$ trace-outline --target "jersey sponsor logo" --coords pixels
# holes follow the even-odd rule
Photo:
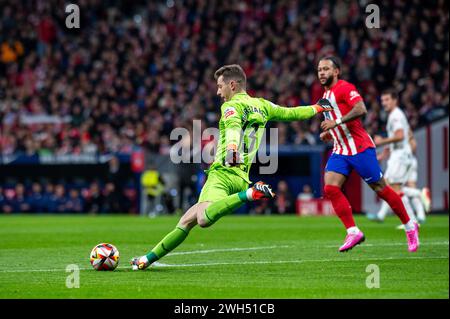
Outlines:
[[[355,98],[360,96],[360,95],[357,91],[353,90],[352,90],[349,95],[350,95],[350,100],[354,99]]]
[[[236,114],[237,113],[234,107],[229,107],[224,110],[224,118],[226,119]]]

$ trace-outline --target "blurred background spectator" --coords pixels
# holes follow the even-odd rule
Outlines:
[[[305,184],[302,189],[302,192],[298,194],[297,199],[302,200],[306,200],[313,199],[314,197],[313,195],[311,186],[307,184]]]
[[[283,180],[278,183],[276,191],[276,195],[277,195],[275,199],[272,203],[273,203],[273,213],[280,214],[294,213],[295,211],[295,204],[292,195],[289,190],[287,182]]]
[[[22,184],[17,184],[15,187],[15,191],[14,195],[10,201],[9,203],[12,209],[12,211],[17,212],[29,212],[31,208],[30,198],[26,196],[25,191],[24,185]]]
[[[79,196],[79,191],[76,189],[71,189],[69,192],[69,196],[66,202],[65,206],[65,210],[66,212],[70,212],[79,213],[83,211],[84,207],[84,202],[80,195]]]
[[[34,182],[28,187],[21,183],[14,186],[2,187],[0,184],[0,212],[8,213],[17,212],[40,213],[46,212],[55,213],[72,213],[89,212],[94,214],[99,213],[111,213],[128,212],[132,208],[130,204],[132,197],[126,195],[128,192],[121,192],[116,190],[113,183],[107,183],[101,186],[96,182],[81,188],[77,186],[69,187],[68,184],[54,184],[49,182],[46,184],[39,182]],[[41,191],[44,184],[45,191]]]

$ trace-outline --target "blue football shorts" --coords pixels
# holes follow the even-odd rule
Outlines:
[[[369,184],[377,182],[383,177],[383,173],[379,164],[377,157],[375,148],[368,148],[362,152],[355,155],[342,155],[333,153],[330,157],[328,161],[326,166],[325,171],[330,171],[342,174],[343,175],[348,176],[354,168],[361,177],[362,177],[365,182]]]

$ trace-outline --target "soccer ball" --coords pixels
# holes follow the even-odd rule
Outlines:
[[[119,262],[119,252],[115,246],[111,244],[107,243],[102,243],[95,246],[92,250],[90,256],[90,262],[94,269],[99,270],[114,270],[117,266]]]

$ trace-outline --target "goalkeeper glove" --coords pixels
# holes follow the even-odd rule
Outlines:
[[[333,108],[331,104],[328,99],[322,98],[314,105],[313,104],[314,109],[315,107],[316,113],[328,112],[333,110]]]
[[[240,155],[238,151],[237,150],[237,145],[233,144],[229,144],[226,149],[226,155],[225,162],[226,166],[236,166],[240,164]]]

